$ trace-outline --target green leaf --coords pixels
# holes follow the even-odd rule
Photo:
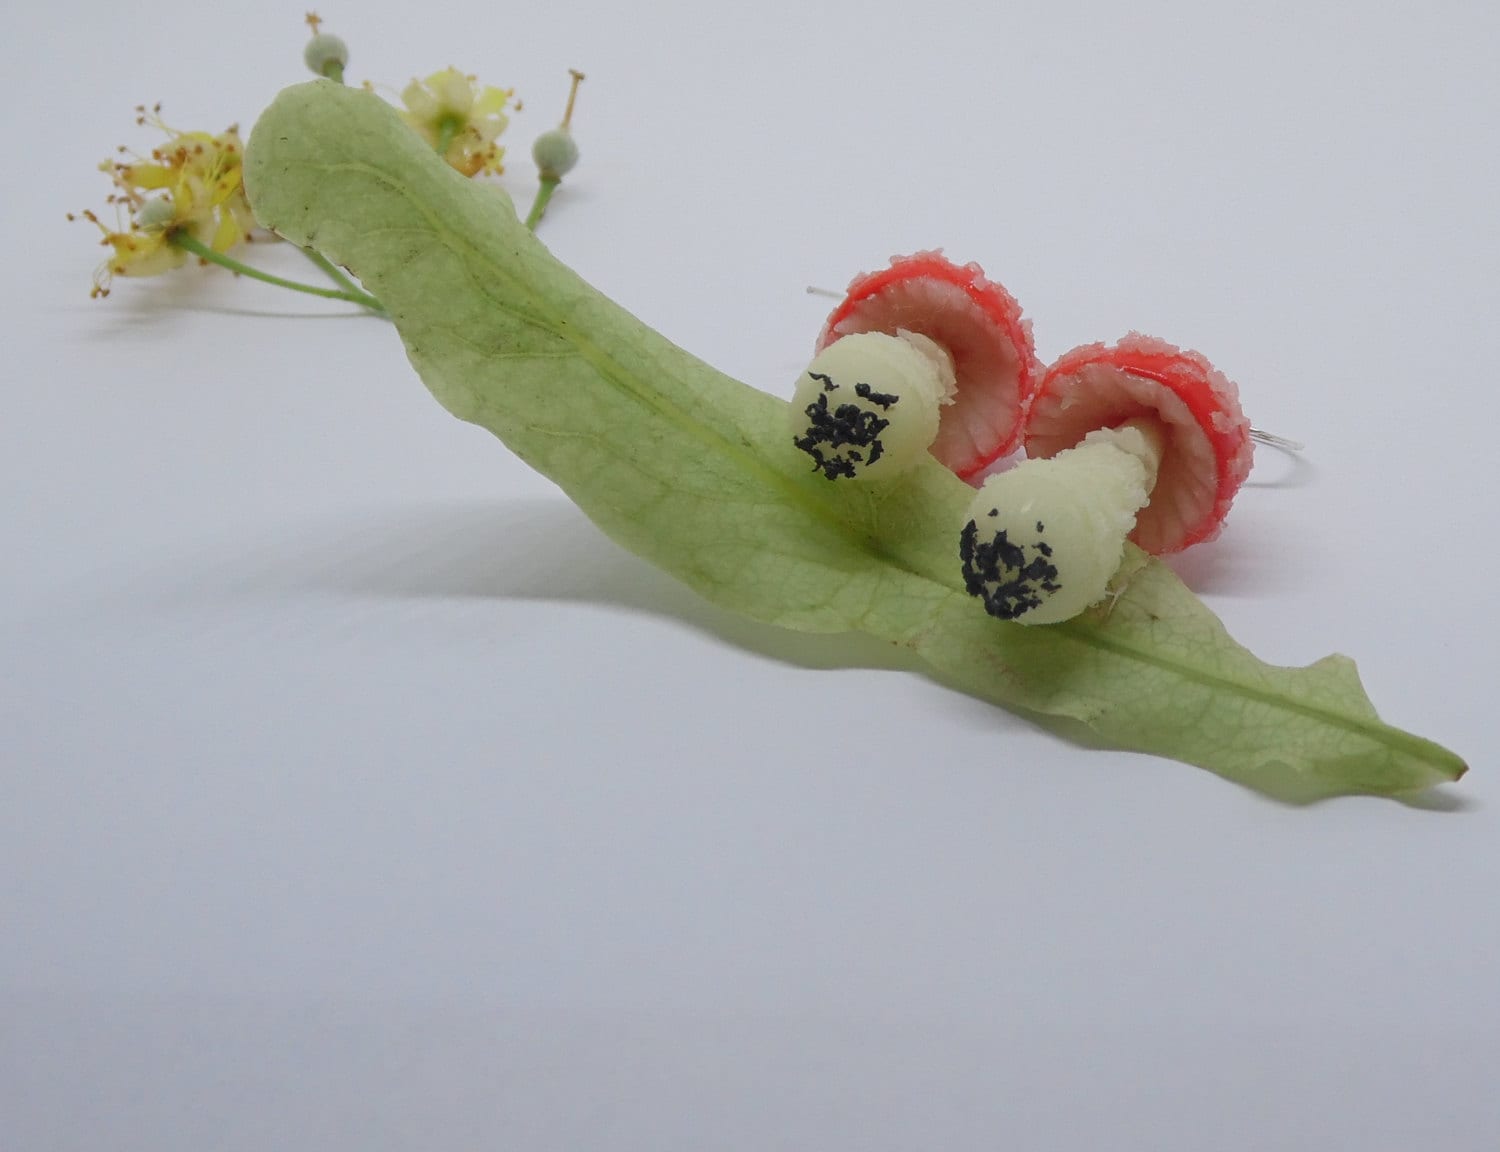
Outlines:
[[[774,625],[814,632],[864,631],[912,649],[948,684],[1030,714],[1086,724],[1096,741],[1195,763],[1267,794],[1298,799],[1347,792],[1398,794],[1459,778],[1466,766],[1450,751],[1379,722],[1349,660],[1335,655],[1301,670],[1266,665],[1230,639],[1217,619],[1159,562],[1132,551],[1114,600],[1066,624],[1029,628],[993,619],[963,589],[956,543],[971,489],[933,461],[886,489],[827,482],[791,444],[785,402],[728,378],[670,343],[560,265],[523,226],[503,192],[452,172],[377,97],[324,80],[284,91],[254,128],[246,160],[246,187],[263,224],[351,270],[386,306],[423,381],[452,414],[490,429],[529,464],[556,481],[607,534],[719,604]]]

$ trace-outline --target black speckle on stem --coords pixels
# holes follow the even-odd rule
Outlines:
[[[1051,548],[1041,539],[1031,546],[1013,543],[1004,528],[982,538],[976,521],[970,520],[961,533],[959,550],[966,590],[981,599],[987,612],[1001,619],[1014,620],[1041,605],[1045,596],[1061,590],[1056,566],[1050,562]],[[1037,554],[1028,555],[1029,548]]]
[[[856,403],[848,403],[830,406],[828,392],[837,387],[826,375],[809,374],[824,384],[824,390],[804,411],[809,423],[805,433],[793,440],[795,446],[813,458],[814,468],[831,480],[855,475],[859,465],[869,467],[882,458],[885,449],[879,435],[890,425],[888,419]],[[856,385],[856,394],[876,402],[858,391],[868,385]],[[893,405],[897,398],[889,399]]]

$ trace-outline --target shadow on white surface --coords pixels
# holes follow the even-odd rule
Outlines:
[[[364,319],[384,324],[384,320],[348,302],[293,292],[257,282],[217,268],[201,267],[174,270],[173,274],[139,282],[118,277],[100,311],[108,314],[109,323],[91,328],[91,333],[109,339],[160,336],[164,328],[185,326],[184,317],[192,313],[279,320],[335,320]],[[297,258],[297,250],[286,244],[257,243],[245,261],[273,274],[321,288],[332,286],[313,265]],[[279,302],[281,306],[258,306],[246,302]]]
[[[917,671],[922,665],[895,646],[864,634],[816,635],[789,631],[753,621],[717,607],[607,539],[568,501],[560,497],[512,499],[504,502],[443,504],[381,512],[357,527],[310,533],[299,537],[290,555],[260,576],[276,587],[362,597],[406,599],[494,599],[585,602],[678,621],[735,647],[780,661],[811,669],[858,668]]]
[[[756,622],[721,609],[608,540],[564,498],[529,497],[491,503],[453,503],[380,510],[360,524],[301,529],[294,541],[253,557],[238,557],[227,567],[237,591],[258,595],[313,594],[397,600],[527,600],[594,604],[680,623],[738,650],[805,669],[867,669],[913,672],[965,696],[970,694],[895,645],[861,634],[822,635],[799,633]],[[1239,587],[1239,569],[1257,569],[1253,530],[1231,549],[1221,540],[1173,563],[1191,586],[1208,586],[1219,593]],[[1081,748],[1112,750],[1081,723],[1019,709],[994,709],[997,716],[1029,723]],[[1479,805],[1461,793],[1434,790],[1400,800],[1413,808],[1437,812],[1472,811]],[[1290,781],[1250,790],[1274,802],[1300,807],[1331,798],[1324,793],[1304,793]]]
[[[1290,529],[1274,539],[1268,531],[1269,525],[1257,522],[1248,514],[1236,517],[1232,513],[1229,524],[1221,538],[1197,545],[1183,552],[1163,557],[1163,561],[1197,596],[1209,598],[1217,597],[1244,600],[1268,600],[1297,591],[1296,570],[1285,562],[1284,557],[1295,550],[1289,542]]]
[[[335,312],[281,311],[232,307],[188,306],[185,310],[194,312],[239,317],[264,318],[279,320],[344,320],[363,319],[376,320],[377,317],[349,306],[351,310]]]

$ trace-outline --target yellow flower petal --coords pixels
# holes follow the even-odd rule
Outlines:
[[[435,120],[439,110],[437,101],[421,82],[414,80],[401,92],[401,99],[413,117],[418,121],[425,122]]]
[[[119,166],[115,169],[117,182],[129,187],[145,190],[152,190],[170,187],[177,178],[177,172],[172,168],[160,164],[143,163],[139,164]]]
[[[428,77],[427,85],[437,99],[443,113],[465,120],[471,115],[474,101],[474,92],[469,78],[456,69],[450,68]]]
[[[491,116],[501,111],[507,104],[514,92],[490,86],[483,89],[473,103],[472,110],[474,115],[484,117]]]
[[[218,226],[210,242],[210,247],[219,252],[226,252],[242,241],[246,237],[235,217],[231,212],[223,212],[220,216]]]
[[[113,258],[107,262],[108,271],[113,275],[140,277],[158,275],[181,265],[185,259],[185,253],[168,243],[164,234],[131,233],[111,233],[105,238],[115,250]]]

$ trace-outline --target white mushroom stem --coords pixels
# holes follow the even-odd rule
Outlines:
[[[986,481],[971,504],[960,544],[967,591],[982,598],[990,614],[1028,624],[1045,624],[1069,619],[1103,598],[1123,556],[1124,543],[1154,487],[1163,449],[1162,429],[1155,421],[1137,418],[1119,426],[1092,432],[1078,445],[1051,458],[1029,460]]]
[[[830,479],[897,476],[925,456],[938,431],[940,405],[950,402],[956,385],[952,361],[948,353],[931,340],[918,334],[902,332],[896,334],[862,333],[845,336],[822,351],[804,371],[795,388],[790,413],[794,445],[812,459],[813,467]]]

